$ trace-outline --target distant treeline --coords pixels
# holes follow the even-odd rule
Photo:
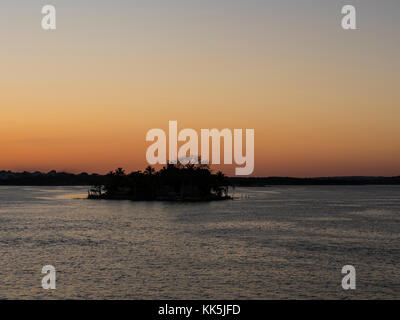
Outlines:
[[[44,186],[88,186],[98,184],[104,182],[105,177],[104,175],[83,173],[78,174],[74,174],[63,172],[57,172],[53,170],[47,173],[37,172],[19,172],[19,173],[8,171],[0,171],[0,185],[9,185]]]
[[[365,177],[352,176],[348,177],[332,177],[310,178],[273,177],[228,177],[227,179],[230,185],[239,186],[250,186],[279,185],[366,185],[370,184],[375,185],[395,185],[400,184],[400,176],[392,177]],[[105,184],[107,179],[107,175],[91,174],[86,173],[74,174],[62,172],[51,171],[47,173],[35,172],[22,172],[0,171],[0,185],[26,185],[49,186],[89,186]]]
[[[255,186],[278,185],[396,185],[400,184],[400,176],[394,177],[376,177],[350,176],[348,177],[328,177],[306,178],[277,177],[258,178],[254,177],[245,177],[247,178],[237,177],[229,178],[230,183],[236,186]]]

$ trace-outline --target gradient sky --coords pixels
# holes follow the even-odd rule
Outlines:
[[[0,170],[49,170],[102,173],[121,166],[129,170],[143,169],[146,164],[145,152],[150,143],[145,142],[146,132],[153,128],[168,129],[168,120],[177,120],[180,128],[255,128],[255,176],[400,175],[400,0],[377,1],[299,0],[195,0],[92,1],[84,0],[2,0],[0,4],[0,120]],[[357,9],[358,31],[344,31],[341,27],[341,6],[352,3]],[[52,3],[57,8],[57,31],[41,30],[41,6]],[[231,175],[235,166],[223,168]]]

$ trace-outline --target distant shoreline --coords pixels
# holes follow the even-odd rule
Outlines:
[[[348,177],[326,177],[304,178],[280,177],[254,178],[250,177],[246,178],[239,178],[237,177],[231,178],[228,180],[236,186],[247,186],[249,187],[281,185],[400,185],[400,176],[392,177],[379,177],[357,176],[350,176]]]
[[[349,176],[345,177],[326,177],[304,178],[280,177],[227,177],[230,184],[238,187],[242,186],[251,187],[282,185],[400,185],[400,176],[388,177],[354,176]],[[83,173],[79,174],[74,174],[52,171],[48,173],[34,172],[22,172],[18,173],[9,171],[0,171],[0,185],[5,186],[89,186],[104,183],[106,175],[92,174]]]

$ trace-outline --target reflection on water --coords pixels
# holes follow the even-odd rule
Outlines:
[[[295,298],[299,299],[320,298],[400,298],[400,186],[358,186],[237,188],[235,192],[239,199],[234,201],[207,203],[191,203],[108,201],[86,200],[87,187],[0,187],[0,298],[29,298],[184,299],[278,299]],[[341,268],[349,263],[357,268],[357,290],[348,292],[341,289]],[[55,265],[57,272],[57,290],[47,292],[41,288],[41,267],[48,264]]]

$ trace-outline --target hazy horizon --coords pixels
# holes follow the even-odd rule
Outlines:
[[[279,176],[256,176],[254,175],[248,176],[226,175],[230,178],[241,178],[239,179],[248,178],[291,178],[306,179],[329,178],[387,178],[400,177],[400,173],[392,176],[360,176],[356,175],[340,176],[289,176],[285,175]],[[78,170],[74,172],[70,171],[60,170],[51,169],[47,171],[33,170],[28,170],[16,171],[4,169],[0,168],[0,172],[4,172],[21,173],[25,172],[32,173],[39,172],[43,174],[47,174],[53,172],[51,171],[56,171],[56,173],[64,173],[77,175],[81,174],[85,174],[85,173],[90,175],[95,174],[104,175],[118,168],[109,169],[102,173]],[[139,171],[144,171],[145,168],[140,169],[136,170],[126,170],[123,168],[127,174],[132,172]],[[214,166],[210,166],[211,172],[216,172],[220,170],[212,167]]]

